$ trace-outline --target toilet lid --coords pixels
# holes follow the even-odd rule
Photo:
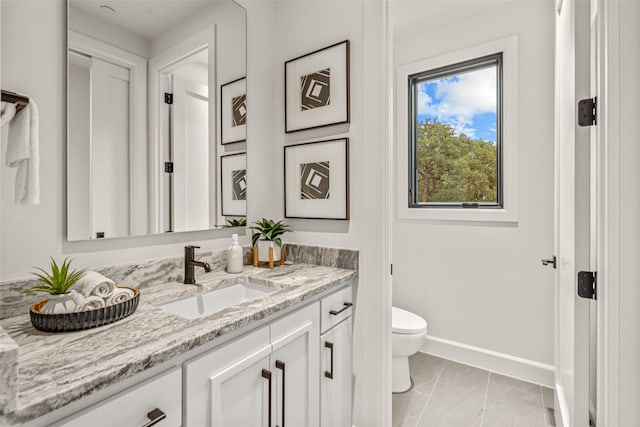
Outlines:
[[[427,330],[427,322],[421,317],[411,312],[396,307],[392,307],[392,333],[407,334],[416,334],[424,332]]]

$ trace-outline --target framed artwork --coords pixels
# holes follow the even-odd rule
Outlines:
[[[233,154],[221,156],[221,164],[220,168],[221,172],[221,212],[222,216],[246,216],[246,202],[247,188],[246,165],[246,153]]]
[[[349,220],[349,142],[348,138],[337,139],[284,146],[284,166],[285,218],[303,218]]]
[[[350,122],[350,105],[349,101],[350,83],[350,68],[349,64],[350,48],[350,41],[344,41],[285,62],[285,131],[288,133]]]
[[[247,111],[246,98],[246,78],[244,77],[225,84],[221,86],[221,93],[220,97],[221,103],[221,144],[228,144],[246,141],[246,115]]]

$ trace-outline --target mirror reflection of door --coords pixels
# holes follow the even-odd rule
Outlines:
[[[211,148],[209,141],[209,114],[208,49],[203,50],[180,61],[171,67],[172,71],[165,74],[165,84],[171,88],[173,103],[164,107],[171,111],[166,115],[169,138],[166,142],[166,161],[172,164],[173,171],[167,179],[165,211],[166,230],[173,232],[208,229],[211,225],[214,199],[211,194],[211,185],[209,162]]]
[[[70,124],[69,147],[69,197],[73,208],[68,215],[75,220],[70,221],[69,233],[71,237],[79,239],[128,236],[131,232],[133,218],[130,205],[131,184],[130,173],[130,147],[131,83],[131,73],[129,68],[82,52],[71,51],[69,69]]]

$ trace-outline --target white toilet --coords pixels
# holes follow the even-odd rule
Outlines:
[[[412,386],[412,381],[410,377],[408,357],[416,353],[422,346],[426,340],[427,330],[427,322],[421,317],[411,312],[396,307],[392,307],[392,391],[395,393],[401,393],[410,390]]]

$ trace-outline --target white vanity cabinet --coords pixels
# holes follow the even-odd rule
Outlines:
[[[315,427],[319,426],[319,379],[317,373],[319,369],[319,303],[314,303],[208,353],[184,364],[185,380],[185,427],[207,426],[218,427],[306,426]]]
[[[57,427],[137,427],[142,426],[173,427],[351,427],[352,387],[352,287],[348,286],[294,311],[279,316],[250,330],[245,334],[201,353],[179,355],[167,363],[170,367],[153,377],[147,372],[144,380],[127,379],[131,386],[120,385],[120,391],[113,393],[103,389],[91,397],[91,405],[83,408],[53,425]],[[51,426],[53,420],[60,420],[59,415],[51,413],[29,423],[29,427]]]
[[[322,333],[320,346],[322,354],[321,361],[321,427],[352,427],[352,344],[353,340],[352,323],[352,288],[348,287],[325,298],[321,302]]]

